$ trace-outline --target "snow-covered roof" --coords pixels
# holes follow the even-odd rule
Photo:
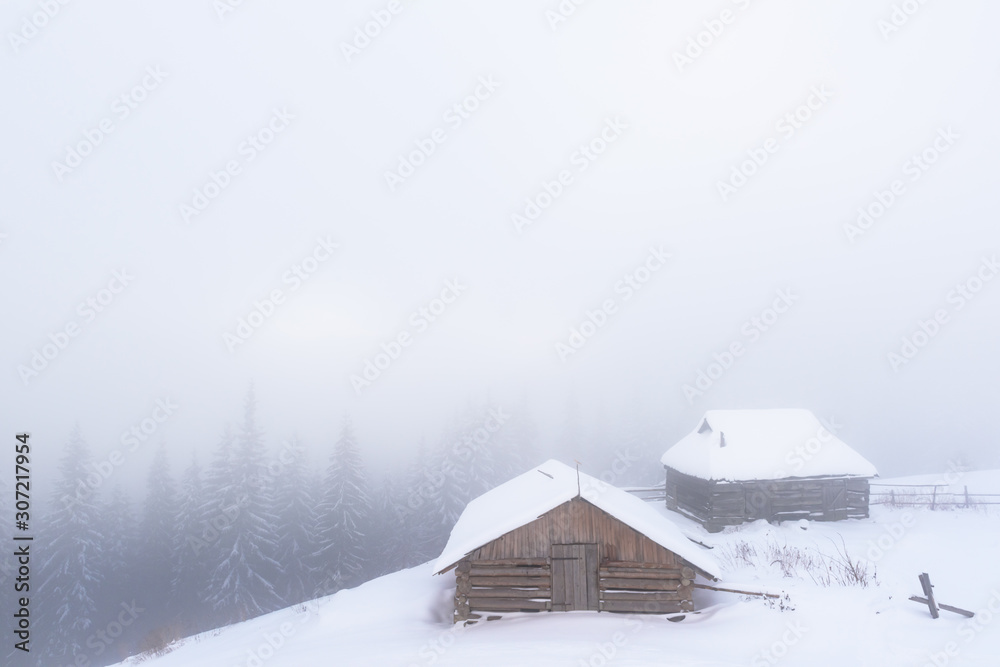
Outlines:
[[[433,566],[433,572],[439,573],[453,565],[469,553],[509,532],[527,524],[579,495],[584,499],[714,577],[718,577],[719,569],[713,558],[689,540],[679,528],[646,503],[629,493],[583,473],[579,473],[579,490],[576,470],[556,460],[550,460],[480,496],[469,503],[453,529],[446,547]]]
[[[704,479],[738,481],[826,476],[874,476],[878,473],[872,464],[825,428],[808,409],[771,409],[767,410],[713,410],[706,412],[696,429],[668,450],[660,459],[663,464],[683,473]]]

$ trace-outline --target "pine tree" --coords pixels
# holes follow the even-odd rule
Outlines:
[[[433,531],[431,546],[431,552],[440,552],[446,544],[449,534],[472,496],[472,475],[470,462],[455,455],[453,443],[446,439],[437,449],[432,457],[429,474],[429,480],[433,489],[430,499],[429,523]]]
[[[231,426],[227,424],[213,452],[213,457],[205,474],[199,507],[190,518],[191,532],[186,529],[182,535],[183,547],[188,558],[201,562],[207,574],[207,584],[197,591],[200,610],[214,609],[215,595],[212,587],[216,570],[220,567],[227,554],[222,541],[222,531],[229,525],[231,518],[239,509],[236,501],[231,477],[234,466],[236,437]],[[210,615],[207,611],[203,611],[204,616]]]
[[[439,486],[434,483],[441,480],[435,478],[431,470],[431,464],[425,440],[420,439],[414,459],[411,462],[402,485],[403,493],[394,499],[394,514],[400,517],[406,544],[400,565],[405,568],[426,562],[435,556],[440,531],[439,524],[440,511],[437,506],[440,501]]]
[[[279,452],[276,467],[278,471],[276,479],[276,513],[278,517],[278,544],[277,561],[281,564],[282,576],[278,591],[284,605],[289,606],[315,597],[317,583],[312,558],[316,551],[316,540],[315,536],[317,515],[312,489],[310,468],[304,447],[297,437],[293,436]]]
[[[328,574],[343,587],[350,587],[362,582],[366,573],[366,564],[369,553],[369,523],[372,513],[368,485],[363,463],[350,420],[345,419],[324,477],[322,499],[318,509],[318,550],[316,556],[320,571]]]
[[[147,622],[155,627],[166,620],[166,610],[170,605],[173,575],[176,570],[174,561],[175,541],[179,531],[176,521],[177,493],[170,471],[165,444],[161,443],[156,451],[146,481],[147,493],[143,507],[139,557],[139,573],[142,584],[137,591],[137,598],[141,600],[140,605],[150,610],[150,616]]]
[[[183,473],[176,523],[178,527],[178,537],[175,541],[173,561],[174,568],[171,585],[171,595],[174,613],[185,621],[187,630],[193,633],[204,629],[204,623],[208,620],[200,604],[209,581],[208,560],[211,546],[204,540],[205,526],[210,517],[206,513],[205,486],[201,469],[196,456],[192,456],[192,462]]]
[[[407,554],[412,544],[408,538],[406,515],[401,510],[405,490],[394,476],[386,475],[380,488],[373,501],[373,513],[371,542],[372,548],[372,576],[380,576],[397,571],[407,566]]]
[[[113,489],[110,497],[102,509],[106,538],[104,549],[103,570],[105,583],[101,591],[101,607],[105,612],[102,617],[109,616],[111,611],[119,608],[121,601],[131,600],[130,595],[139,580],[136,575],[136,566],[140,562],[138,548],[138,527],[132,501],[119,483]]]
[[[56,484],[51,506],[45,514],[48,520],[43,529],[45,547],[39,574],[38,597],[35,646],[42,654],[46,664],[71,664],[77,654],[83,653],[85,637],[93,627],[97,607],[94,596],[102,584],[101,573],[104,540],[101,511],[92,486],[87,486],[88,475],[98,475],[91,468],[91,453],[77,426],[69,438],[59,466],[59,478]]]
[[[234,505],[224,506],[220,514],[212,517],[210,521],[221,520],[216,552],[222,559],[213,570],[210,587],[212,606],[229,620],[245,620],[279,608],[279,599],[274,583],[281,567],[274,558],[277,551],[276,527],[277,519],[273,512],[273,485],[268,482],[266,454],[263,435],[256,422],[256,400],[252,386],[246,398],[244,419],[233,452],[232,468],[217,492],[223,500],[234,499]]]

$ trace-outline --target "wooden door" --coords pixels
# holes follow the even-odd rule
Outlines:
[[[598,544],[557,544],[551,546],[552,606],[553,611],[599,610],[598,581]]]
[[[838,520],[847,518],[847,500],[846,481],[842,480],[827,480],[823,482],[823,517],[827,520]]]
[[[771,520],[773,516],[772,500],[774,493],[774,488],[768,485],[764,482],[749,482],[744,485],[745,501],[745,516],[747,520],[752,521],[760,519]]]

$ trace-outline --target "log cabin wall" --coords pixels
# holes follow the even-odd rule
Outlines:
[[[710,531],[719,531],[725,527],[759,519],[778,521],[805,519],[827,521],[869,517],[870,480],[866,478],[854,478],[838,477],[739,482],[710,481],[684,474],[668,467],[666,486],[667,506],[701,522]]]
[[[455,622],[477,617],[477,612],[533,611],[587,608],[605,611],[637,613],[667,613],[693,610],[692,587],[695,571],[681,558],[585,500],[578,497],[470,553],[456,568]],[[557,601],[553,597],[553,553],[572,553],[560,545],[596,545],[593,558],[579,564],[587,568],[585,587],[594,589],[579,595],[586,600],[589,596],[591,606],[578,607],[568,604],[556,585]],[[564,558],[559,556],[560,582],[565,574]]]

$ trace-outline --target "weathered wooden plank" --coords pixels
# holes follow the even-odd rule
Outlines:
[[[624,571],[620,568],[616,568],[610,569],[602,568],[599,572],[601,578],[653,579],[659,580],[664,579],[676,579],[678,580],[682,578],[681,570],[677,569],[665,570],[660,571],[648,569],[640,569],[637,571]]]
[[[678,601],[618,601],[606,600],[601,602],[601,611],[640,613],[673,613],[692,610],[694,606],[686,600]]]
[[[469,573],[472,576],[480,577],[483,576],[541,576],[548,577],[550,574],[550,568],[546,567],[520,567],[512,566],[508,567],[496,566],[481,567],[473,565]]]
[[[497,588],[473,588],[467,595],[468,597],[483,598],[503,597],[512,598],[549,598],[551,594],[550,589],[528,589],[499,587]]]
[[[577,545],[567,545],[569,557],[573,560],[567,560],[567,581],[571,591],[572,609],[587,610],[587,587],[586,554],[585,545],[575,544]]]
[[[473,559],[469,561],[473,567],[490,566],[547,566],[550,560],[546,557],[538,558],[515,558],[495,559]]]
[[[600,585],[602,590],[638,590],[661,591],[672,591],[681,589],[680,581],[674,580],[636,579],[608,578],[601,578]]]
[[[551,581],[549,577],[534,577],[516,576],[506,577],[495,576],[491,577],[470,577],[470,582],[473,587],[536,587],[550,589]]]
[[[663,563],[659,563],[635,561],[609,560],[601,563],[601,567],[606,569],[611,568],[623,568],[634,569],[636,568],[656,570],[666,570],[675,568],[667,566]]]
[[[683,592],[646,592],[624,591],[603,591],[601,595],[601,600],[630,601],[643,601],[647,600],[662,601],[677,601],[690,599],[689,595]]]
[[[529,610],[544,610],[549,609],[551,603],[547,600],[514,599],[494,598],[470,598],[469,603],[470,609],[476,611],[506,611]]]
[[[597,544],[586,544],[584,547],[585,560],[584,565],[585,570],[586,600],[586,608],[590,610],[599,610],[599,582],[598,569],[599,559],[599,549]]]
[[[569,564],[570,553],[566,545],[551,545],[551,566],[552,570],[551,579],[552,590],[551,597],[552,609],[558,611],[565,611],[572,609],[572,601],[571,586],[569,582],[567,573],[571,568]]]

